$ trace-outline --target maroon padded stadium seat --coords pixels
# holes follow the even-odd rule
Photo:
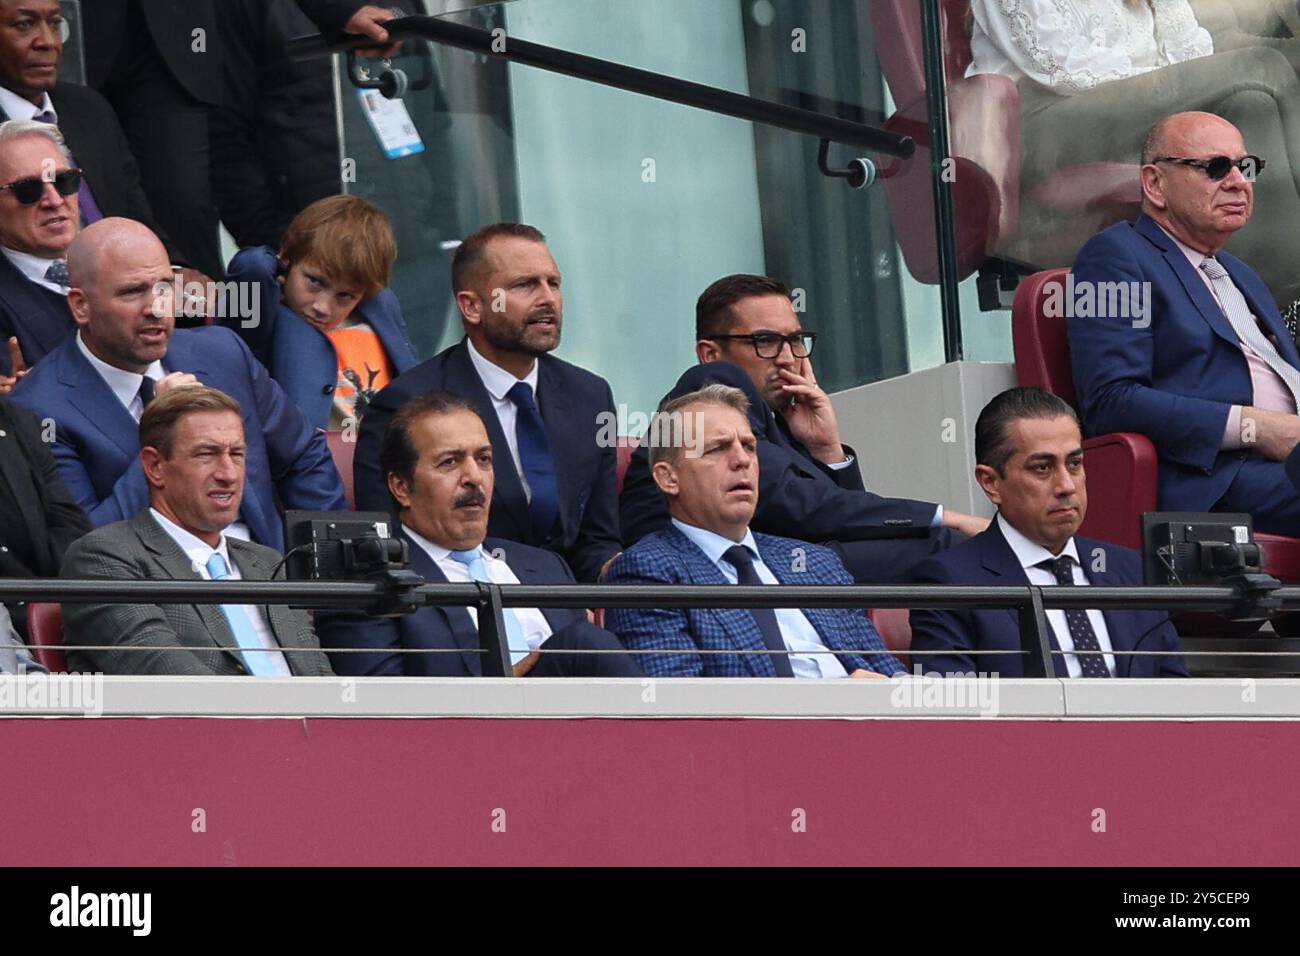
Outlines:
[[[28,634],[33,657],[52,673],[67,673],[63,636],[61,613],[61,605],[57,603],[30,603],[27,610],[28,620]]]
[[[1086,438],[1084,444],[1089,493],[1089,510],[1079,533],[1141,550],[1141,514],[1158,510],[1157,492],[1158,460],[1154,445],[1146,436],[1134,433],[1114,433]],[[1013,338],[1017,381],[1021,386],[1037,386],[1059,396],[1078,410],[1079,405],[1074,387],[1065,317],[1047,317],[1044,307],[1046,297],[1065,280],[1068,269],[1055,269],[1037,273],[1020,283],[1013,306]],[[1263,569],[1286,582],[1300,581],[1300,539],[1257,532],[1255,537],[1264,554]]]

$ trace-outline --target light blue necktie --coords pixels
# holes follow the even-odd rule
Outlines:
[[[513,608],[505,607],[503,612],[512,664],[517,664],[528,656],[530,649],[524,637],[522,627]],[[473,581],[492,583],[481,547],[469,550],[448,552],[451,559],[466,566]]]
[[[241,649],[254,651],[242,655],[247,669],[252,676],[282,676],[283,672],[275,666],[274,654],[265,650],[247,613],[241,605],[220,605],[237,643]],[[231,574],[227,563],[220,553],[214,552],[207,561],[206,568],[212,580],[217,581],[231,579]]]

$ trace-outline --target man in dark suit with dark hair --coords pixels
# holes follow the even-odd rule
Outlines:
[[[436,391],[420,395],[401,407],[386,426],[379,452],[379,465],[397,506],[403,534],[410,545],[411,569],[431,582],[489,581],[499,584],[572,584],[574,579],[563,559],[555,553],[487,535],[493,503],[494,474],[501,457],[470,400],[447,392]],[[374,653],[340,653],[332,655],[337,673],[362,675],[479,676],[483,673],[476,613],[464,607],[425,607],[397,620],[368,618],[351,612],[319,612],[316,625],[326,648],[374,648]],[[612,634],[592,625],[580,608],[507,608],[504,616],[515,676],[641,677],[641,671]],[[399,650],[426,650],[432,653],[392,653]],[[565,654],[577,650],[603,653]]]
[[[155,219],[141,186],[139,169],[112,106],[98,93],[81,85],[59,82],[64,26],[58,0],[0,0],[0,119],[35,119],[59,125],[76,164],[85,171],[79,194],[82,221],[89,223],[105,216],[126,216],[153,226]],[[155,117],[155,124],[166,128],[165,117]]]
[[[992,398],[976,423],[976,477],[989,499],[998,507],[998,516],[987,531],[916,566],[910,576],[915,583],[964,585],[1117,586],[1143,584],[1139,554],[1119,545],[1074,536],[1086,514],[1087,500],[1081,433],[1075,412],[1061,399],[1037,388],[1013,388]],[[1149,610],[1050,610],[1046,612],[1051,635],[1057,677],[1187,677],[1177,635],[1166,612]],[[1023,658],[1015,654],[979,655],[971,651],[1019,651],[1022,644],[1017,613],[1014,609],[912,610],[912,651],[940,652],[915,657],[924,671],[942,674],[995,673],[1008,678],[1024,676]],[[1161,656],[1127,652],[1164,652]]]
[[[531,226],[507,223],[485,227],[464,240],[453,259],[452,280],[467,335],[461,342],[401,375],[373,399],[361,427],[354,468],[357,506],[362,510],[393,510],[393,500],[379,465],[379,441],[391,416],[409,399],[432,390],[446,390],[469,399],[482,417],[496,454],[496,478],[490,532],[493,536],[553,550],[565,558],[580,581],[595,581],[619,550],[615,443],[599,441],[603,423],[615,420],[612,392],[606,380],[548,354],[559,345],[563,318],[561,276],[540,232]]]
[[[952,541],[947,528],[973,535],[988,525],[986,520],[926,502],[883,497],[865,489],[854,450],[842,443],[831,399],[817,384],[810,358],[817,336],[804,330],[785,285],[770,277],[740,274],[720,278],[701,294],[696,307],[696,351],[701,364],[685,371],[664,403],[715,382],[743,390],[750,404],[750,424],[759,443],[761,489],[753,524],[755,531],[827,544],[836,550],[858,583],[881,583],[901,575],[908,567]],[[635,451],[625,478],[620,503],[623,543],[629,546],[650,533],[668,527],[669,514],[651,476],[647,448]]]

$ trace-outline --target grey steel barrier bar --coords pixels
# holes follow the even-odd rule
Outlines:
[[[383,22],[393,40],[424,39],[603,85],[733,117],[862,148],[887,155],[908,159],[916,150],[912,138],[862,124],[580,54],[428,16],[408,16]],[[370,38],[341,34],[331,37],[318,34],[293,38],[286,47],[289,57],[299,60],[376,46]]]
[[[318,608],[363,607],[386,599],[413,606],[445,605],[477,607],[486,654],[485,676],[502,676],[511,673],[502,612],[504,607],[686,607],[959,608],[1013,608],[1019,613],[1026,676],[1051,676],[1054,672],[1045,616],[1046,609],[1119,608],[1224,611],[1238,606],[1241,596],[1229,587],[1104,587],[1072,588],[1025,586],[1002,587],[930,585],[830,586],[785,585],[776,593],[768,586],[553,585],[425,584],[395,588],[382,582],[190,581],[129,581],[94,579],[0,579],[0,601],[71,603],[211,603],[277,604]],[[1284,610],[1300,610],[1300,587],[1285,587],[1273,592]]]

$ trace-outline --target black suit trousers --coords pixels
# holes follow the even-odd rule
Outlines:
[[[576,621],[553,633],[541,646],[542,653],[527,677],[594,677],[639,678],[644,674],[614,635],[585,621]],[[618,651],[623,653],[579,654],[554,652],[555,651]]]

